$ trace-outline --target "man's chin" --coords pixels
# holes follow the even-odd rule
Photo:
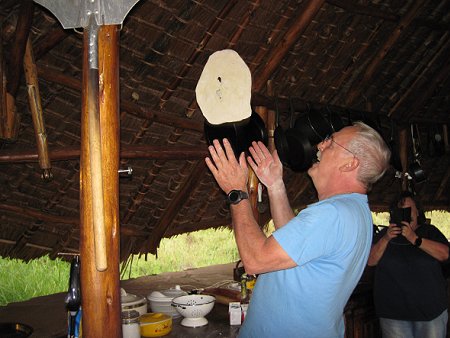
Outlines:
[[[314,172],[316,167],[318,166],[318,162],[314,163],[313,163],[311,167],[307,170],[307,174],[311,177],[312,177],[313,173]]]

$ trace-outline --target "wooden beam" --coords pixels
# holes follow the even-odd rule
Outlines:
[[[25,215],[35,219],[47,222],[67,224],[77,226],[79,225],[79,217],[66,217],[48,214],[41,211],[28,208],[19,207],[14,205],[4,203],[0,203],[0,209],[3,210],[22,215]]]
[[[34,51],[34,55],[36,60],[40,59],[52,49],[69,36],[68,31],[64,29],[58,24],[57,27],[48,32],[36,45]]]
[[[62,216],[54,215],[34,209],[19,207],[15,205],[4,203],[0,203],[0,210],[10,212],[21,216],[25,215],[37,221],[69,226],[78,227],[80,222],[79,220],[79,216],[75,217]],[[144,238],[150,235],[150,231],[141,230],[137,230],[129,226],[121,226],[120,231],[121,235],[138,237],[142,237]]]
[[[170,114],[166,112],[162,113],[146,108],[144,108],[132,102],[126,100],[122,100],[121,106],[121,110],[131,114],[138,117],[154,121],[175,128],[180,128],[199,132],[203,134],[204,128],[204,123],[192,120],[188,118],[175,116]]]
[[[203,220],[196,223],[196,229],[204,229],[213,228],[226,227],[231,229],[231,225],[232,221],[230,216],[227,217],[215,218],[211,220]],[[169,237],[181,234],[184,232],[182,231],[175,231],[178,229],[186,229],[192,226],[188,223],[181,223],[177,228],[177,229],[172,228],[167,231],[166,236]]]
[[[82,87],[81,80],[78,79],[72,76],[66,75],[66,73],[60,72],[55,70],[47,65],[38,65],[38,74],[40,78],[50,82],[54,82],[55,83],[71,89],[77,92],[81,92]]]
[[[431,77],[431,79],[426,79],[422,81],[421,90],[417,90],[405,93],[415,98],[413,102],[407,109],[403,109],[402,113],[404,113],[400,115],[400,118],[406,121],[410,120],[419,111],[424,107],[426,101],[434,94],[436,89],[450,76],[450,63],[448,60],[448,55],[446,55],[447,61],[444,67],[439,67]],[[396,106],[389,112],[389,114],[397,112],[393,109],[398,108],[396,103]],[[419,89],[412,84],[411,88]],[[415,93],[415,96],[412,94]],[[448,52],[444,53],[447,54]]]
[[[32,23],[34,6],[34,2],[31,0],[23,0],[21,3],[20,12],[15,32],[14,40],[10,54],[9,63],[8,81],[7,88],[8,93],[15,97],[19,86],[22,73],[22,70],[24,54],[28,37]]]
[[[29,242],[25,244],[25,247],[28,247],[41,250],[44,251],[49,251],[49,252],[53,251],[53,248],[32,243],[29,243]],[[14,245],[18,242],[10,240],[2,238],[0,238],[0,243],[10,245]],[[74,254],[78,254],[79,252],[77,248],[77,250],[69,248],[65,248],[65,250],[69,252]]]
[[[148,108],[143,107],[131,101],[125,100],[121,100],[121,110],[137,117],[150,120],[176,128],[181,128],[194,131],[203,132],[204,128],[204,123],[189,119],[171,115],[166,112],[162,113],[154,111]],[[41,79],[56,83],[79,92],[81,91],[81,81],[73,77],[64,74],[64,73],[56,71],[49,67],[40,65],[38,69],[38,74]]]
[[[393,31],[391,35],[387,38],[383,45],[379,48],[377,53],[368,65],[360,81],[355,81],[351,87],[346,99],[346,105],[350,106],[356,98],[360,95],[361,91],[371,80],[376,71],[386,55],[399,39],[401,35],[404,31],[410,24],[416,15],[417,15],[420,8],[423,4],[424,0],[417,1],[413,2],[413,5],[400,21]]]
[[[7,257],[16,257],[20,256],[20,255],[27,243],[29,239],[33,238],[34,234],[40,230],[42,222],[40,221],[36,221],[32,223],[30,223],[27,225],[25,230],[18,236],[15,244],[10,248],[8,250],[6,254]]]
[[[396,21],[400,18],[398,15],[382,10],[379,6],[371,5],[367,3],[363,5],[359,4],[355,1],[341,0],[325,0],[329,4],[341,8],[350,13],[360,15],[368,16],[382,19],[388,21]]]
[[[448,55],[447,46],[449,33],[446,32],[441,40],[442,42],[441,46],[437,52],[433,56],[431,60],[425,63],[426,65],[408,88],[403,95],[388,112],[388,116],[392,116],[397,115],[400,120],[408,121],[412,115],[416,115],[417,111],[423,108],[423,104],[434,92],[436,87],[440,85],[443,80],[450,75],[450,63],[448,60]],[[416,97],[412,105],[399,110],[405,100],[412,96]],[[435,64],[440,64],[436,71],[431,75],[428,74]],[[446,64],[444,68],[442,68],[441,63],[442,59],[445,59]]]
[[[125,159],[148,159],[171,160],[196,160],[205,158],[208,154],[206,147],[198,146],[186,146],[166,145],[162,146],[152,145],[123,145],[120,154],[120,158]],[[37,162],[39,159],[38,153],[34,150],[16,151],[0,151],[0,163],[26,163]],[[80,156],[80,148],[76,146],[71,147],[63,147],[49,151],[49,157],[51,161],[55,161],[78,160]]]
[[[145,241],[142,249],[145,252],[149,252],[155,255],[161,239],[165,234],[168,228],[176,216],[184,202],[188,200],[190,196],[197,186],[199,182],[203,179],[206,166],[204,161],[198,161],[192,169],[192,173],[183,183],[176,195],[170,202],[159,221],[152,232],[150,237]]]
[[[447,170],[433,198],[434,200],[438,200],[440,199],[448,184],[448,182],[450,178],[450,168],[447,168]],[[449,207],[450,209],[450,204]]]
[[[212,22],[207,31],[204,32],[203,37],[197,44],[183,66],[177,73],[174,79],[164,91],[160,98],[159,105],[159,109],[162,110],[165,104],[169,99],[178,86],[190,70],[192,66],[195,62],[217,30],[221,25],[224,20],[237,3],[237,0],[234,0],[225,2],[225,5]]]
[[[256,0],[250,4],[249,10],[245,12],[245,14],[242,18],[236,29],[232,35],[226,47],[226,48],[230,49],[234,49],[236,44],[250,22],[254,11],[258,8],[260,4],[260,0]],[[197,106],[197,102],[195,96],[186,109],[186,117],[192,117],[196,110]],[[204,50],[204,45],[200,45],[201,49]],[[210,32],[211,28],[207,30]]]
[[[298,17],[293,20],[291,25],[282,40],[278,45],[278,47],[272,49],[267,62],[259,67],[259,71],[254,78],[256,79],[253,84],[253,91],[260,92],[274,72],[278,67],[288,52],[308,26],[322,6],[325,0],[309,0],[305,6],[301,6]]]
[[[372,5],[368,3],[362,5],[350,0],[326,0],[328,4],[341,8],[350,13],[358,15],[379,18],[385,21],[397,22],[400,18],[399,16],[391,12],[383,10],[380,6]],[[418,17],[413,19],[412,26],[417,27],[426,27],[431,29],[435,31],[450,31],[450,26],[448,23],[444,23],[423,18]],[[445,13],[449,6],[442,8],[442,13]]]

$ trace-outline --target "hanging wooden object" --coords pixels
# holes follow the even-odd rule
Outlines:
[[[7,70],[2,56],[2,73],[8,72],[8,74],[3,82],[2,86],[6,86],[6,95],[2,94],[2,101],[6,103],[6,108],[2,106],[0,113],[0,138],[10,142],[16,141],[18,136],[20,124],[20,116],[16,110],[15,100],[21,79],[22,71],[23,58],[26,44],[32,23],[34,4],[32,0],[25,0],[21,2],[20,10],[14,32],[14,36],[9,53],[9,62]]]
[[[13,141],[17,139],[20,122],[19,114],[16,114],[15,101],[14,97],[7,92],[7,84],[6,63],[4,57],[3,46],[0,33],[0,102],[0,139],[3,139],[7,141]]]
[[[35,63],[31,40],[28,38],[25,51],[24,60],[24,71],[27,85],[28,97],[34,128],[39,161],[40,168],[42,169],[42,178],[48,180],[52,178],[51,165],[48,150],[47,137],[44,120],[40,94],[38,81],[36,64]]]

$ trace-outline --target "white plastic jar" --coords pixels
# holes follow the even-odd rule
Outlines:
[[[139,319],[140,315],[138,311],[134,310],[130,310],[132,311],[124,311],[121,313],[122,323],[122,337],[125,338],[139,338],[141,337],[140,332],[140,323]]]

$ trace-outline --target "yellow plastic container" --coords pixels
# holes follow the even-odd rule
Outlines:
[[[161,313],[147,313],[140,316],[140,330],[141,336],[146,337],[158,337],[166,335],[171,332],[172,328],[172,316]]]

